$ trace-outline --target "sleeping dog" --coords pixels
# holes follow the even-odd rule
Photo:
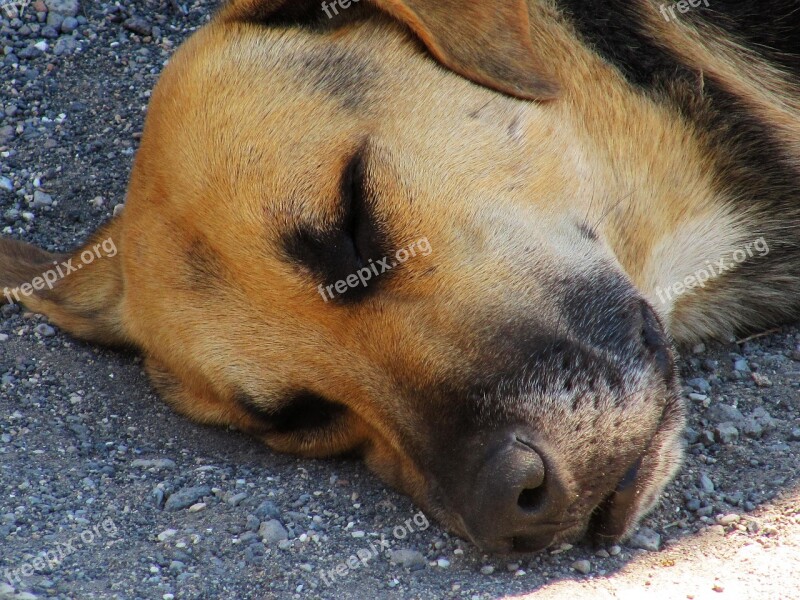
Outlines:
[[[798,317],[800,305],[800,15],[792,2],[682,2],[665,13],[659,0],[336,1],[232,0],[173,56],[152,96],[124,211],[73,253],[55,256],[17,241],[0,241],[0,283],[7,299],[21,302],[77,337],[97,343],[136,347],[164,401],[195,421],[240,428],[280,451],[313,457],[358,453],[383,480],[405,492],[450,529],[489,551],[531,551],[586,535],[602,540],[624,539],[653,505],[681,463],[683,415],[672,345],[761,328]]]

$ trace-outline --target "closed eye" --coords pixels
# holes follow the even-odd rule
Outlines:
[[[363,239],[368,232],[364,222],[364,216],[369,207],[365,206],[365,192],[364,187],[365,183],[364,162],[360,152],[350,162],[342,178],[341,189],[341,198],[344,214],[344,218],[341,229],[345,241],[347,245],[347,250],[352,256],[353,263],[357,269],[362,267],[365,262],[364,256],[368,249],[370,239]]]
[[[388,242],[384,231],[379,225],[375,216],[376,200],[370,194],[367,178],[368,171],[364,151],[358,151],[348,162],[340,177],[339,194],[339,216],[332,225],[322,228],[315,228],[313,223],[303,224],[287,234],[284,240],[286,257],[313,274],[319,284],[329,286],[356,274],[361,269],[367,267],[370,261],[375,261],[387,255]],[[382,282],[376,278],[369,286],[349,287],[347,293],[336,298],[344,303],[356,301],[376,291]]]

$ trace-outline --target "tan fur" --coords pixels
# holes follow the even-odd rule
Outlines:
[[[123,214],[98,235],[114,236],[121,254],[63,281],[52,295],[38,295],[26,304],[76,336],[100,342],[131,343],[146,356],[148,371],[161,395],[178,411],[200,422],[239,427],[281,451],[320,457],[360,450],[371,468],[435,513],[451,529],[469,536],[459,511],[432,501],[430,471],[419,463],[437,428],[420,418],[441,382],[459,382],[488,367],[500,370],[510,357],[485,355],[480,344],[505,326],[535,318],[558,331],[571,278],[619,275],[653,305],[677,341],[727,334],[748,321],[731,309],[737,298],[720,281],[665,303],[657,299],[657,290],[689,276],[707,261],[731,253],[761,233],[745,214],[733,212],[713,184],[712,161],[691,124],[628,85],[621,75],[581,42],[549,2],[528,2],[530,39],[484,49],[456,45],[458,14],[454,26],[424,2],[377,2],[386,13],[313,34],[287,26],[266,27],[242,21],[256,9],[268,14],[282,2],[234,1],[175,54],[154,91]],[[680,460],[681,409],[668,403],[653,371],[630,372],[624,383],[636,400],[620,408],[610,387],[597,392],[601,408],[565,411],[551,398],[521,393],[540,414],[554,449],[567,457],[589,452],[571,468],[574,495],[599,472],[620,480],[630,461],[648,447],[637,506],[613,537],[626,534],[653,504]],[[366,147],[370,184],[380,199],[379,218],[399,248],[425,235],[434,249],[430,257],[410,260],[381,296],[347,306],[323,305],[313,275],[286,260],[280,239],[300,223],[322,228],[337,220],[340,178],[350,156]],[[699,68],[727,81],[779,128],[792,152],[799,149],[798,107],[778,73],[751,73],[729,47],[704,43],[695,30],[662,31]],[[260,411],[277,410],[286,393],[308,389],[346,406],[348,413],[327,430],[310,435],[270,431],[239,399],[253,399]],[[494,78],[482,52],[515,53],[520,64],[535,69],[539,97],[559,95],[550,102],[526,102],[497,92],[512,92],[520,71]],[[36,275],[52,256],[4,242],[0,249],[0,284],[15,286]],[[365,67],[357,86],[332,81],[323,61],[334,53]],[[571,508],[578,523],[564,538],[584,532],[594,506],[613,489],[591,490]],[[400,19],[450,71],[436,63],[396,20]],[[492,27],[525,6],[508,1]],[[597,243],[583,238],[576,225],[583,223],[597,231]],[[477,8],[468,17],[475,28],[485,9]],[[583,448],[592,431],[606,437]],[[576,346],[586,342],[566,332]],[[493,88],[482,87],[451,71]]]

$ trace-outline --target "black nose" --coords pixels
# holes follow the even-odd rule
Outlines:
[[[473,495],[467,512],[462,514],[466,526],[474,541],[488,552],[533,551],[546,547],[566,525],[561,519],[568,500],[552,463],[535,444],[531,435],[521,427],[492,434],[488,441],[486,456],[474,479]]]

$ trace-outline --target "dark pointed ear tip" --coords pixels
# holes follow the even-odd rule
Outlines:
[[[537,77],[530,77],[527,81],[520,79],[501,81],[493,78],[473,77],[468,77],[479,84],[516,98],[523,100],[528,100],[541,102],[552,101],[558,98],[561,94],[561,87],[559,83],[554,80]]]
[[[536,78],[522,89],[518,88],[515,92],[508,92],[513,95],[526,100],[533,100],[542,102],[556,100],[561,94],[561,86],[556,81]]]

